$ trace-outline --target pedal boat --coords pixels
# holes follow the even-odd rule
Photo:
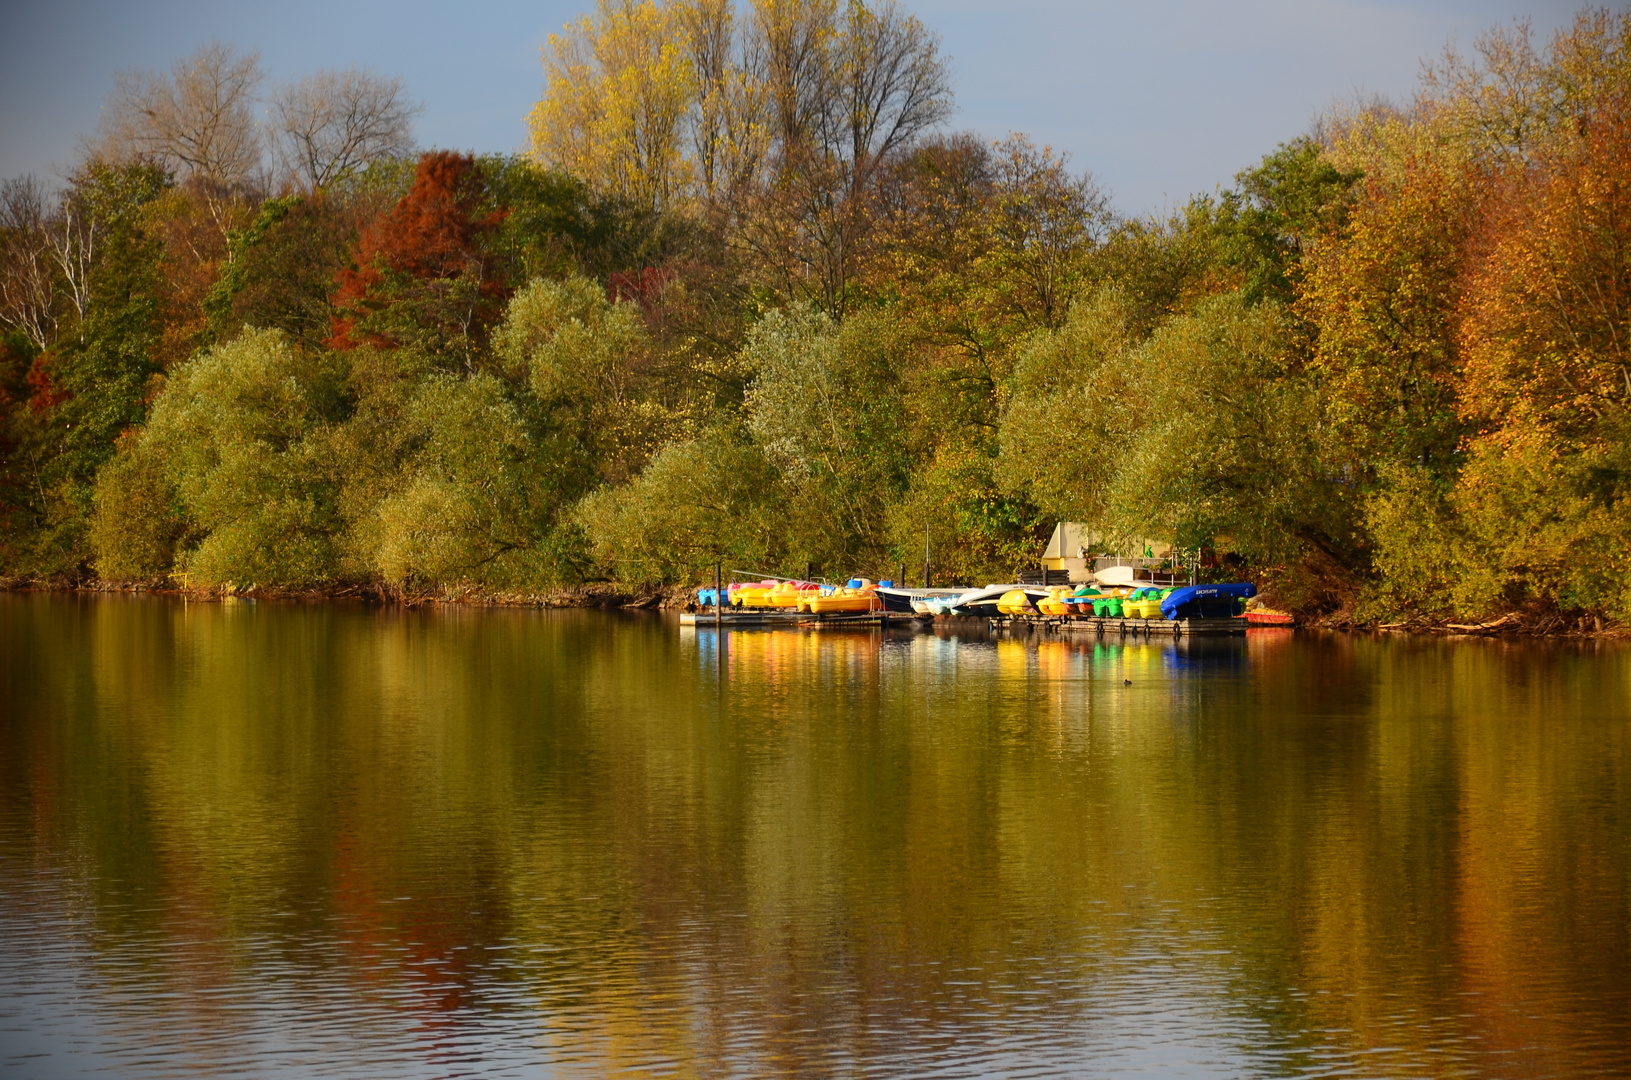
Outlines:
[[[809,611],[815,615],[867,613],[884,610],[883,600],[877,595],[877,587],[870,585],[858,590],[845,588],[826,595],[818,595],[807,601]]]

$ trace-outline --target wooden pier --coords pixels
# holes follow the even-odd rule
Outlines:
[[[774,627],[817,629],[831,629],[870,626],[902,626],[928,620],[924,616],[882,611],[860,613],[814,614],[774,608],[733,608],[718,613],[717,624],[723,628]],[[716,616],[712,608],[680,613],[680,625],[705,629],[716,625]]]

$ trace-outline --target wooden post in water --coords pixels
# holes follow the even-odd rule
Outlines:
[[[715,575],[715,590],[714,594],[715,604],[715,620],[716,638],[722,627],[722,616],[721,612],[722,600],[722,580],[721,576],[723,564],[716,562]]]

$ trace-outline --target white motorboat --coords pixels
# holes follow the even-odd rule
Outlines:
[[[903,613],[932,614],[938,613],[920,609],[919,603],[937,599],[953,599],[967,590],[955,588],[911,588],[884,586],[875,590],[883,602],[887,611]]]

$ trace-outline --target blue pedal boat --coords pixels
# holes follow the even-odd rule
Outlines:
[[[1189,586],[1176,589],[1163,599],[1160,606],[1161,614],[1168,620],[1200,618],[1233,618],[1242,614],[1242,602],[1256,595],[1256,587],[1250,583],[1221,584]]]

